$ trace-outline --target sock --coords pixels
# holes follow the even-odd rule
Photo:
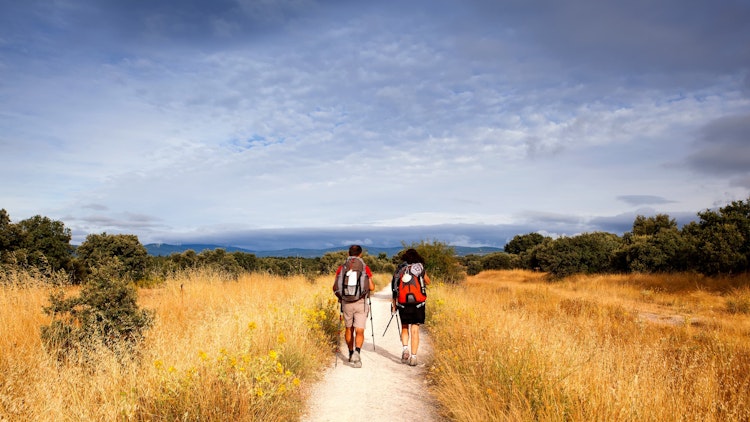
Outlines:
[[[403,350],[406,350],[408,347],[408,345],[403,345]]]
[[[351,358],[354,352],[353,350],[349,350],[349,357]]]
[[[361,352],[361,348],[360,347],[356,347],[356,350],[359,354]]]

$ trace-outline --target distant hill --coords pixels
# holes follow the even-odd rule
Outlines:
[[[237,247],[206,244],[185,244],[175,245],[159,243],[153,243],[144,245],[150,255],[155,256],[168,256],[175,253],[181,253],[187,250],[192,250],[199,253],[205,250],[223,249],[229,252],[241,252],[253,254],[259,257],[295,257],[310,258],[321,257],[325,254],[331,252],[348,250],[346,247],[342,247],[322,249],[305,249],[295,248],[265,251],[256,251]],[[479,255],[484,255],[490,253],[503,251],[503,248],[489,247],[475,247],[453,246],[457,256],[464,256],[472,254]],[[378,255],[384,252],[389,258],[402,250],[402,246],[394,247],[374,247],[368,246],[364,248],[369,255]]]

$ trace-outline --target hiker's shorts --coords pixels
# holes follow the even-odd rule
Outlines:
[[[367,303],[365,297],[355,302],[344,302],[342,307],[344,320],[346,327],[365,328],[368,315],[369,315],[369,306]]]
[[[426,304],[421,305],[423,306],[404,305],[404,307],[398,307],[399,315],[402,324],[406,325],[419,324],[424,324],[425,320],[425,312]]]

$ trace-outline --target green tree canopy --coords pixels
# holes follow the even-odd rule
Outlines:
[[[66,228],[61,221],[54,221],[47,217],[37,215],[28,219],[18,222],[13,229],[7,224],[5,231],[10,230],[11,243],[10,248],[22,253],[15,256],[25,255],[27,264],[34,266],[41,267],[48,265],[51,270],[70,269],[72,247],[70,241],[72,237],[70,229]]]
[[[466,276],[466,272],[455,255],[455,249],[440,241],[434,240],[430,243],[423,240],[418,243],[413,243],[409,245],[403,244],[404,249],[393,259],[396,259],[405,249],[414,248],[425,260],[426,270],[431,277],[450,283],[458,283],[464,280]]]
[[[512,254],[520,254],[528,251],[538,245],[543,243],[546,239],[551,239],[538,233],[529,233],[527,234],[514,236],[504,247],[504,252]]]
[[[105,234],[90,234],[86,239],[76,250],[77,258],[83,262],[90,272],[94,269],[110,263],[112,258],[117,259],[121,264],[119,272],[119,277],[128,277],[135,281],[145,278],[148,261],[148,252],[135,235],[120,234],[116,235]]]
[[[648,217],[641,215],[636,216],[633,225],[632,234],[637,235],[654,235],[663,230],[676,230],[678,227],[676,221],[668,216],[667,214],[657,214],[656,216]]]
[[[578,273],[604,273],[613,271],[612,263],[615,251],[621,246],[621,239],[617,235],[604,232],[595,232],[591,233],[585,233],[572,237],[561,237],[550,242],[546,242],[535,249],[536,258],[540,265],[542,270],[548,272],[555,277],[563,277]]]

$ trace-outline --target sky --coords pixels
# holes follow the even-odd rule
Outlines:
[[[668,214],[681,225],[696,218],[698,212],[750,197],[750,0],[461,0],[370,1],[260,0],[0,0],[0,203],[14,223],[39,214],[64,223],[78,245],[90,234],[136,234],[142,243],[210,243],[259,250],[336,247],[356,243],[375,247],[434,240],[457,246],[502,246],[516,235],[536,232],[554,237],[599,231],[621,234],[631,229],[636,215]]]

